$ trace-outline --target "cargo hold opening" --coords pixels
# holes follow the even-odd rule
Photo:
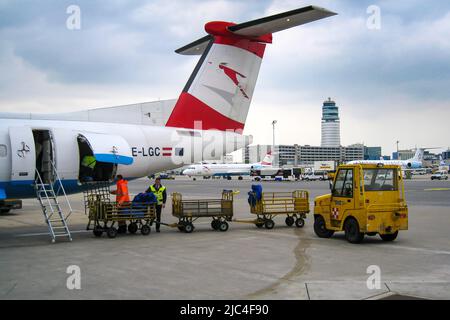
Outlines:
[[[78,144],[80,157],[79,170],[79,182],[109,181],[113,180],[117,169],[117,164],[98,161],[95,157],[94,152],[91,147],[87,139],[84,136],[80,135],[78,137]]]

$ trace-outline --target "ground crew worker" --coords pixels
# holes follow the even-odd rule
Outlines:
[[[83,157],[81,164],[82,172],[81,176],[82,176],[84,181],[93,181],[94,174],[94,170],[96,165],[96,160],[94,156],[92,155],[87,155]]]
[[[111,194],[115,194],[116,196],[116,200],[118,208],[122,207],[125,203],[125,205],[130,202],[130,199],[128,191],[128,181],[124,179],[122,175],[117,175],[116,180],[117,178],[116,189],[116,190],[111,191]],[[119,223],[118,233],[126,233],[126,222],[124,221],[119,221],[118,225]]]
[[[147,193],[151,192],[152,193],[156,196],[157,201],[156,210],[156,232],[160,232],[160,226],[162,207],[164,209],[167,198],[166,187],[162,186],[160,177],[157,177],[154,184],[149,187],[146,191]]]

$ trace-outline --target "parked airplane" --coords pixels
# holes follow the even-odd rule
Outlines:
[[[118,173],[129,179],[147,176],[153,173],[180,167],[204,158],[217,159],[224,154],[237,150],[251,143],[251,137],[242,135],[249,108],[266,45],[272,43],[272,33],[335,15],[332,11],[311,6],[239,24],[215,21],[206,24],[205,29],[208,35],[177,50],[181,55],[201,55],[200,59],[177,101],[162,101],[147,109],[140,105],[91,110],[73,113],[45,115],[37,114],[0,114],[0,210],[8,212],[7,199],[16,198],[36,197],[35,181],[40,177],[45,184],[61,183],[67,193],[82,192],[83,186],[79,183],[84,180],[82,162],[86,155],[95,157],[96,164],[91,177],[94,181],[111,181]],[[167,119],[160,120],[163,113],[169,113]],[[163,121],[163,126],[151,125]]]
[[[442,155],[439,155],[440,166],[446,166],[446,163],[443,158]]]
[[[252,170],[259,170],[266,167],[267,168],[272,166],[273,160],[273,156],[270,151],[261,162],[249,164],[201,164],[193,165],[189,167],[183,171],[183,175],[191,177],[196,177],[200,176],[205,177],[214,177],[221,176],[226,177],[237,176],[241,177],[246,175],[250,175]]]
[[[406,160],[382,160],[384,159],[376,160],[359,160],[348,162],[348,164],[375,164],[394,165],[398,165],[402,167],[404,169],[415,169],[422,168],[423,166],[423,157],[425,149],[423,148],[417,148],[415,155],[413,158]]]

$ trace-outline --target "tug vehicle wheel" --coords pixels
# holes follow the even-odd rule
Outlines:
[[[345,223],[344,225],[345,237],[349,243],[357,244],[361,243],[364,238],[364,233],[360,233],[360,228],[358,222],[353,218],[349,218]]]
[[[324,219],[322,216],[318,216],[315,218],[314,225],[314,231],[319,238],[330,238],[333,236],[334,232],[335,231],[329,230],[326,228],[326,224]]]

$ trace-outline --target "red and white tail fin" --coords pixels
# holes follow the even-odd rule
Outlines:
[[[272,166],[273,162],[273,156],[272,152],[268,152],[263,160],[260,164],[264,166]]]
[[[166,124],[168,127],[195,128],[206,130],[231,130],[239,132],[243,130],[259,72],[266,45],[272,42],[272,33],[331,16],[336,13],[317,7],[307,7],[244,23],[238,24],[227,22],[210,22],[205,25],[205,30],[209,35],[177,50],[177,53],[187,55],[202,55],[178,100]]]

